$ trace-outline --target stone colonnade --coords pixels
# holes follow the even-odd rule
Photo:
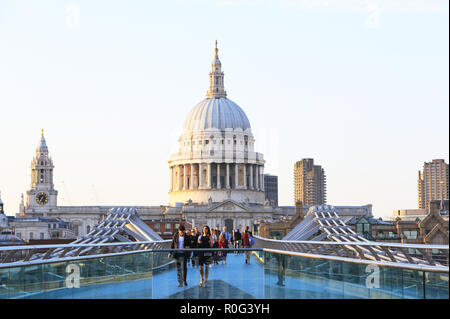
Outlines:
[[[170,191],[192,190],[203,189],[231,189],[264,191],[263,166],[258,164],[236,163],[194,163],[186,164],[174,165],[170,167]]]

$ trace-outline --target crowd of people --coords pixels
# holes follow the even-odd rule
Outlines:
[[[190,230],[186,230],[181,224],[178,228],[178,232],[174,235],[170,249],[184,249],[188,248],[192,249],[201,248],[205,249],[216,248],[232,248],[236,249],[243,248],[251,248],[253,241],[252,234],[247,225],[242,233],[238,229],[234,229],[230,234],[224,226],[221,232],[219,226],[211,230],[209,226],[204,226],[200,232],[197,226]],[[199,285],[201,287],[206,287],[209,273],[210,266],[221,263],[226,265],[227,251],[208,251],[200,250],[198,251],[187,251],[189,252],[177,251],[168,255],[174,258],[177,272],[178,287],[187,286],[187,266],[190,262],[193,267],[199,267],[201,279]],[[250,265],[250,251],[245,251],[245,263]],[[233,254],[240,254],[236,250]]]

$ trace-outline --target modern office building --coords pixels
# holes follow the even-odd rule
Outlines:
[[[313,206],[326,204],[326,176],[323,168],[319,165],[314,165],[314,159],[310,158],[307,158],[295,163],[294,168],[294,202],[301,201],[306,206]]]
[[[268,174],[264,174],[264,184],[265,196],[265,200],[267,200],[271,206],[278,207],[278,176]]]
[[[423,171],[418,171],[418,209],[429,209],[429,204],[431,200],[449,200],[449,165],[442,159],[435,159],[430,162],[424,162]]]

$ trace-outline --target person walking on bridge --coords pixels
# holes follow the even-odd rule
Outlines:
[[[229,248],[229,244],[231,239],[231,235],[230,234],[227,230],[227,228],[225,225],[222,230],[222,234],[225,235],[225,247],[221,247],[224,248]],[[223,263],[226,264],[226,263],[227,251],[223,252]],[[219,246],[220,244],[220,239],[219,241]]]
[[[242,242],[243,248],[251,248],[250,239],[252,236],[252,234],[250,230],[249,231],[249,226],[245,226],[244,233],[243,231],[242,238]],[[250,251],[245,251],[245,262],[246,264],[250,264]]]
[[[228,241],[224,232],[222,232],[219,239],[219,244],[218,248],[228,248]],[[226,251],[222,251],[218,253],[218,259],[219,261],[223,261],[223,264],[226,264]]]
[[[179,284],[178,287],[188,286],[186,279],[187,277],[187,256],[185,252],[177,251],[173,253],[173,258],[175,259],[175,263],[177,272],[177,279]],[[174,235],[171,246],[171,249],[180,249],[189,248],[189,239],[185,235],[185,228],[183,224],[178,227],[178,233]],[[172,253],[169,253],[169,259],[172,255]]]
[[[201,280],[199,286],[202,287],[206,287],[209,273],[209,264],[211,263],[213,256],[212,251],[199,251],[199,260],[200,272]],[[211,232],[209,226],[203,226],[201,235],[198,237],[197,246],[199,248],[212,248],[213,244],[211,238]]]
[[[240,232],[239,229],[238,229],[233,232],[234,244],[234,248],[241,248],[241,239],[242,237]],[[239,254],[239,252],[237,251],[235,251],[235,255]]]
[[[193,239],[193,244],[191,248],[198,248],[198,244],[197,243],[199,238],[201,234],[201,232],[199,231],[197,226],[195,226],[192,233]],[[196,251],[194,251],[192,257],[193,255],[192,263],[193,267],[199,266],[199,253]]]

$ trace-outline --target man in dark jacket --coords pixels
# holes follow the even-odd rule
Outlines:
[[[200,234],[197,227],[196,227],[191,230],[191,243],[190,248],[198,248],[197,245],[198,238],[200,235]],[[191,261],[192,267],[194,267],[198,266],[198,252],[194,251],[191,255]]]
[[[179,283],[178,287],[188,286],[186,281],[187,275],[187,254],[184,252],[179,252],[177,251],[173,253],[173,259],[174,257],[175,261],[177,272],[177,278]],[[190,248],[190,239],[185,234],[185,228],[183,224],[178,227],[178,232],[174,235],[171,246],[171,249],[179,249]],[[171,258],[172,254],[169,254]]]
[[[241,248],[241,239],[242,237],[240,232],[238,228],[237,230],[233,232],[234,242],[234,248]],[[235,252],[235,256],[237,254],[239,254],[239,252]]]

